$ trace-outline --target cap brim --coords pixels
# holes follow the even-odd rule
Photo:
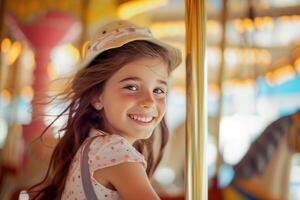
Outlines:
[[[130,42],[142,40],[151,42],[160,46],[167,50],[171,58],[170,61],[171,72],[172,71],[179,66],[179,65],[182,61],[182,55],[180,50],[168,44],[156,39],[152,37],[148,37],[144,35],[138,34],[129,34],[131,35],[126,35],[126,37],[122,37],[114,39],[107,44],[102,47],[101,46],[101,51],[96,51],[98,52],[94,54],[87,58],[86,59],[84,63],[83,62],[82,67],[85,67],[89,65],[98,55],[107,50],[120,47]]]

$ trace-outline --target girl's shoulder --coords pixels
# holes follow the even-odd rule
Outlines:
[[[141,163],[146,170],[147,164],[143,155],[136,150],[126,139],[119,135],[113,134],[111,135],[100,135],[95,138],[92,142],[90,146],[89,157],[89,162],[91,170],[92,171],[99,169],[116,165],[126,162],[137,162]]]

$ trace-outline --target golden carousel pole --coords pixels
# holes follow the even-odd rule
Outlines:
[[[187,101],[186,140],[186,200],[207,200],[207,182],[206,147],[207,130],[206,93],[207,84],[205,60],[205,51],[206,17],[205,0],[186,0],[186,11],[185,15],[186,31],[186,67]]]
[[[221,45],[220,43],[221,53],[221,60],[220,67],[218,75],[218,79],[219,95],[218,105],[217,122],[216,142],[217,146],[216,170],[216,174],[217,178],[219,174],[219,169],[223,162],[223,158],[221,153],[220,150],[220,130],[221,122],[223,111],[223,101],[224,97],[223,90],[224,74],[225,66],[225,58],[224,56],[226,44],[226,32],[227,12],[227,0],[223,0],[222,13],[221,18],[222,32]]]
[[[5,16],[6,4],[6,0],[1,0],[0,3],[0,45],[4,37],[5,31]],[[4,75],[4,69],[3,69],[1,55],[0,58],[0,75],[1,73],[0,78],[0,91],[1,93],[4,87],[4,78],[3,73]],[[1,47],[0,49],[1,51]]]
[[[83,45],[84,45],[87,38],[87,32],[89,16],[89,8],[91,0],[82,0],[81,3],[81,16],[82,28],[82,32],[79,45],[82,54]]]

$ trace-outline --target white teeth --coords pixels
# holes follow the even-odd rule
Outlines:
[[[148,122],[152,121],[152,117],[139,117],[135,115],[129,115],[129,117],[135,120],[143,122]]]

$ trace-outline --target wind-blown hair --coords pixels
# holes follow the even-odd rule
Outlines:
[[[50,125],[46,127],[41,136],[49,129],[56,120],[64,115],[68,116],[65,126],[59,131],[64,134],[59,140],[55,148],[51,157],[47,172],[43,180],[29,189],[29,193],[34,193],[33,199],[47,200],[60,199],[63,192],[71,162],[80,146],[88,136],[91,128],[106,130],[102,112],[97,111],[91,104],[91,100],[102,92],[106,82],[114,73],[127,64],[143,57],[159,58],[167,64],[170,72],[170,57],[165,49],[153,43],[145,41],[134,41],[124,45],[121,47],[107,50],[99,55],[90,65],[78,71],[70,82],[66,89],[61,93],[54,97],[65,100],[68,104],[65,110],[62,111]],[[155,130],[151,137],[145,140],[137,140],[134,144],[138,151],[142,153],[147,161],[148,165],[146,171],[149,177],[152,175],[161,159],[164,148],[168,140],[169,133],[164,117],[160,124]],[[153,152],[153,143],[155,135],[161,140],[158,155],[155,156]]]

